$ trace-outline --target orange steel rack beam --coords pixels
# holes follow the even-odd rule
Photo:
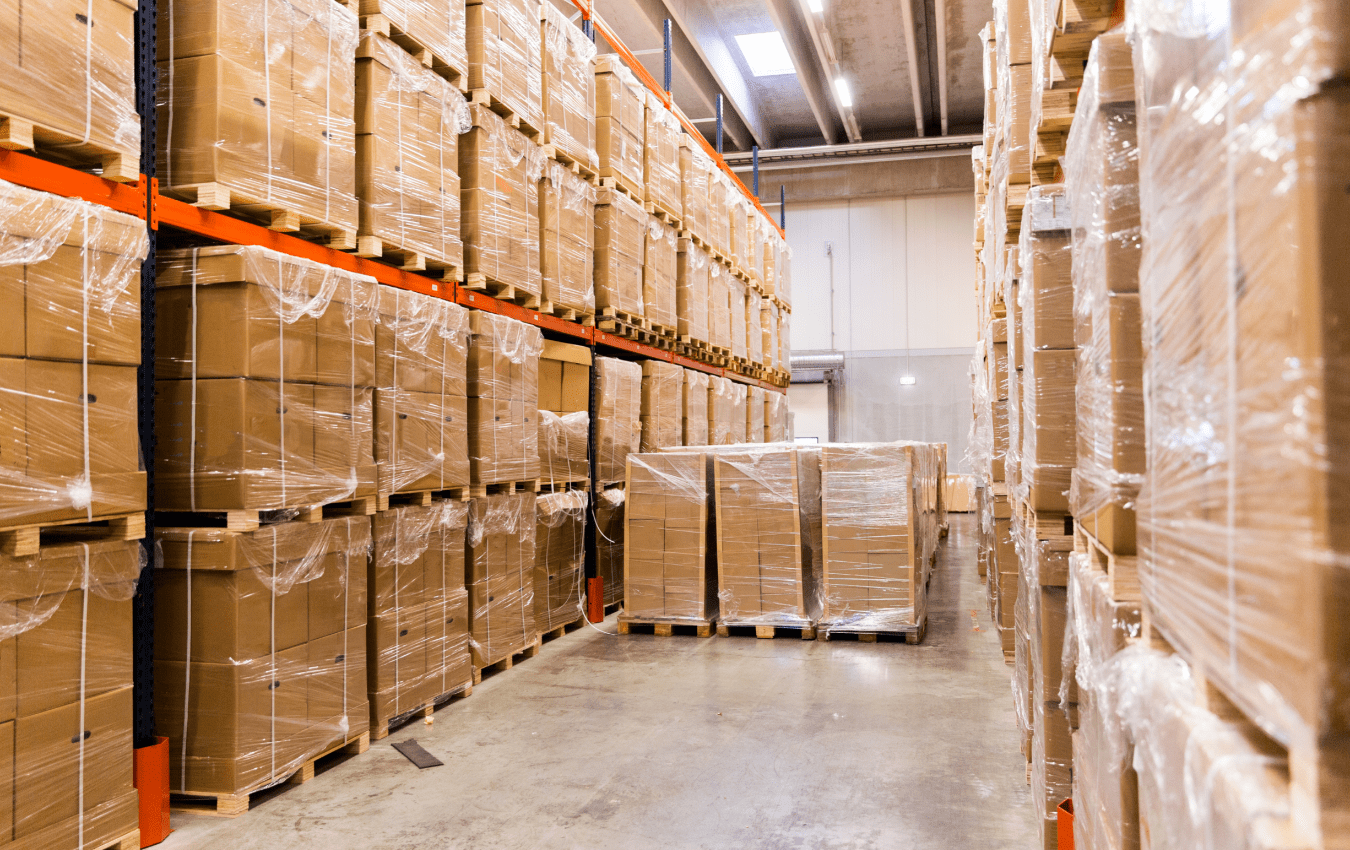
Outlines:
[[[147,218],[147,199],[150,193],[143,175],[137,183],[119,183],[18,152],[0,149],[0,179],[29,188],[92,202],[143,219]]]

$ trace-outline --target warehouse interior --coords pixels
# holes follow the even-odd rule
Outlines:
[[[1343,0],[49,0],[0,6],[0,822],[0,847],[18,850],[573,847],[1135,850],[1350,850],[1350,572],[1336,506],[1346,492],[1346,246],[1350,244],[1350,14]]]

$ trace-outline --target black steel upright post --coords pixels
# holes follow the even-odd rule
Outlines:
[[[785,200],[785,186],[780,184],[780,200],[779,204],[780,210],[780,227],[784,232],[786,229]]]
[[[723,153],[723,96],[720,92],[716,98],[716,150],[719,155]]]
[[[664,21],[663,33],[664,57],[664,90],[669,95],[672,90],[672,22],[667,17]]]
[[[594,24],[590,18],[584,18],[582,21],[582,26],[583,34],[587,37],[594,43],[595,41],[595,35]]]
[[[757,199],[759,195],[759,145],[752,145],[752,165],[753,187],[753,193]]]
[[[134,747],[146,747],[156,743],[153,690],[155,528],[154,435],[155,278],[157,230],[151,226],[154,197],[152,178],[156,175],[156,97],[157,87],[156,52],[157,0],[140,0],[135,17],[135,69],[136,103],[141,122],[141,173],[146,176],[148,252],[141,271],[141,363],[138,369],[138,431],[147,489],[145,536],[142,545],[147,566],[141,573],[133,607]]]

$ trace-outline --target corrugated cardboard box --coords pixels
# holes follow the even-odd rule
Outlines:
[[[527,480],[539,477],[538,429],[539,391],[539,356],[542,350],[542,335],[537,328],[497,314],[472,310],[470,314],[471,339],[468,366],[469,403],[468,408],[468,446],[471,482],[481,484]]]
[[[543,129],[542,75],[540,25],[541,9],[539,0],[482,0],[466,4],[466,36],[469,65],[468,85],[471,90],[481,90],[515,114],[522,123],[537,131]]]
[[[538,297],[541,293],[540,248],[539,182],[544,160],[538,145],[483,105],[470,106],[472,129],[462,138],[459,148],[459,169],[462,203],[462,235],[465,246],[465,271]],[[484,6],[469,6],[470,23],[476,10]]]
[[[590,374],[593,357],[591,349],[585,346],[562,343],[552,340],[544,340],[539,365],[539,408],[561,414],[589,411],[590,397]]]
[[[765,422],[765,407],[766,391],[759,387],[747,387],[745,443],[760,443],[764,442]]]
[[[677,245],[676,280],[676,306],[677,330],[680,336],[705,345],[710,344],[709,329],[709,286],[712,260],[706,250],[698,246],[690,238],[679,238]]]
[[[641,421],[642,427],[641,452],[653,452],[665,447],[680,445],[682,432],[682,398],[684,390],[684,371],[682,367],[661,361],[643,360],[642,365],[641,396]]]
[[[709,238],[709,186],[714,167],[712,161],[699,142],[682,134],[679,138],[679,155],[682,220],[684,229],[706,242]]]
[[[708,445],[727,445],[743,441],[736,436],[735,421],[735,394],[732,381],[724,377],[710,375],[708,389],[708,401],[707,405],[709,436]]]
[[[540,185],[540,234],[542,297],[554,308],[566,308],[590,316],[595,310],[594,272],[595,258],[595,189],[584,178],[574,174],[561,163],[550,160],[544,163]]]
[[[712,532],[710,459],[700,451],[629,455],[625,512],[624,615],[641,620],[684,621],[708,624],[718,613],[715,536]]]
[[[642,272],[644,313],[645,318],[660,330],[676,331],[677,234],[674,228],[654,216],[648,216],[645,231],[643,268]]]
[[[698,446],[709,445],[709,393],[710,381],[717,379],[713,376],[698,370],[686,368],[683,370],[682,393],[682,446]]]
[[[596,59],[596,130],[600,177],[616,178],[633,198],[645,198],[643,180],[644,158],[646,90],[616,55],[604,55]]]
[[[682,131],[678,120],[654,92],[645,92],[643,170],[644,200],[676,218],[682,217],[682,198],[679,147]]]
[[[637,316],[644,316],[643,272],[645,260],[648,216],[639,204],[623,194],[612,189],[602,189],[597,194],[597,205],[595,209],[595,295],[597,309],[610,308]]]
[[[534,617],[539,633],[548,632],[573,623],[582,617],[585,576],[585,540],[588,497],[584,489],[539,495],[536,501],[535,551],[533,569],[534,599]]]
[[[596,357],[596,377],[597,415],[593,423],[596,460],[596,484],[600,485],[623,482],[625,474],[626,460],[629,453],[639,451],[642,429],[641,424],[642,368],[639,364],[614,358]]]
[[[545,118],[542,143],[553,146],[570,161],[581,163],[593,171],[598,168],[599,160],[596,148],[596,121],[595,44],[557,8],[550,3],[543,3],[541,24],[543,84],[542,93]]]
[[[471,501],[466,556],[466,584],[469,596],[470,626],[469,645],[473,664],[478,667],[487,666],[520,651],[538,639],[534,616],[533,570],[535,545],[535,493],[477,497]]]
[[[709,270],[708,295],[709,300],[707,309],[709,340],[712,347],[722,349],[722,353],[730,354],[732,345],[731,314],[730,310],[731,288],[731,274],[729,269],[719,261],[709,260]]]

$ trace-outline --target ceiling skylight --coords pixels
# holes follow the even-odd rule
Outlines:
[[[752,73],[758,77],[778,75],[795,74],[795,70],[781,35],[776,30],[762,33],[740,35],[734,36]]]

